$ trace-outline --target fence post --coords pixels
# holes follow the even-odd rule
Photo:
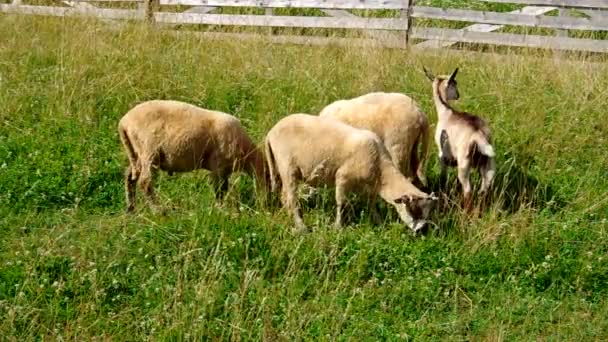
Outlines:
[[[406,22],[405,43],[405,47],[408,48],[412,26],[412,17],[411,15],[415,0],[404,0],[404,8],[401,12],[401,18],[406,18]]]
[[[569,16],[570,10],[565,8],[559,8],[558,11],[558,16],[560,17],[564,17]],[[561,37],[568,37],[568,30],[566,29],[556,29],[556,36]]]
[[[159,6],[159,0],[144,0],[145,2],[145,19],[148,23],[152,24],[155,23],[154,12],[158,10]]]

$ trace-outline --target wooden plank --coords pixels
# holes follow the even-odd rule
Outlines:
[[[183,13],[199,13],[203,14],[205,13],[209,13],[216,9],[215,7],[196,6],[183,11],[185,12]]]
[[[405,48],[404,41],[389,43],[373,39],[361,38],[346,38],[328,37],[310,36],[288,35],[263,35],[252,33],[236,33],[214,32],[173,31],[168,31],[168,33],[178,36],[195,36],[202,39],[221,40],[234,41],[232,40],[247,41],[257,41],[280,44],[293,44],[319,46],[326,46],[330,45],[344,47],[370,47]]]
[[[600,20],[608,20],[608,11],[603,11],[599,9],[594,9],[590,10],[578,10],[593,19]]]
[[[92,5],[89,3],[74,1],[68,1],[64,0],[63,3],[68,5],[69,6],[81,9],[87,10],[91,10],[98,9],[96,6]],[[107,23],[118,24],[122,24],[122,23],[116,20],[112,19],[100,19],[103,21]]]
[[[403,0],[309,0],[161,0],[160,5],[180,5],[230,7],[256,7],[279,8],[309,8],[332,9],[404,9]]]
[[[560,28],[556,30],[556,36],[563,37],[568,37],[568,31],[565,29]],[[558,11],[558,16],[561,17],[567,17],[569,13],[569,10],[565,8],[559,8]]]
[[[439,19],[455,21],[465,21],[481,23],[511,25],[517,26],[540,27],[563,29],[592,30],[608,30],[608,21],[562,16],[535,16],[519,14],[478,11],[457,9],[448,9],[432,7],[414,6],[412,16],[416,18],[422,18]]]
[[[608,1],[604,0],[481,0],[485,2],[500,3],[523,4],[528,5],[547,6],[562,7],[585,8],[608,8]]]
[[[600,40],[534,35],[527,35],[487,32],[475,32],[451,29],[427,28],[418,28],[414,27],[412,30],[412,37],[422,39],[430,39],[444,41],[453,41],[471,43],[489,44],[509,46],[540,48],[546,48],[558,50],[574,50],[594,52],[608,53],[608,40]]]
[[[91,2],[102,2],[121,3],[126,3],[124,2],[131,3],[138,3],[146,1],[144,0],[71,0],[71,2],[78,2],[82,3]]]
[[[516,13],[528,15],[541,15],[549,12],[556,9],[555,7],[545,7],[527,6],[527,7],[509,12],[508,13],[516,14]],[[477,24],[473,24],[462,29],[463,30],[475,32],[489,32],[496,31],[503,28],[505,26],[503,25]],[[416,48],[437,48],[448,47],[453,45],[458,42],[452,41],[446,41],[428,40],[417,44],[413,46]]]
[[[400,18],[387,18],[383,19],[371,18],[343,18],[321,17],[287,16],[242,15],[208,14],[158,12],[154,14],[157,23],[179,24],[177,23],[190,24],[225,25],[242,26],[262,26],[285,27],[329,28],[364,29],[406,30],[407,21]]]
[[[400,38],[398,33],[390,31],[374,30],[366,31],[365,32],[366,35],[375,39],[384,40],[401,39],[405,40],[405,37]],[[347,18],[361,18],[345,10],[340,10],[326,9],[321,11],[332,17]]]
[[[93,8],[95,9],[88,9],[69,7],[38,6],[22,5],[15,6],[14,5],[0,4],[0,12],[18,14],[38,15],[59,16],[85,16],[106,19],[142,19],[142,13],[137,10],[109,9]]]

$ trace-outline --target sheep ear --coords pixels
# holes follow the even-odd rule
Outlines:
[[[407,195],[405,195],[401,197],[394,200],[395,203],[400,204],[406,204],[411,203],[412,199],[411,196]]]
[[[455,78],[459,68],[457,67],[451,75],[449,79],[451,81],[453,81]]]
[[[434,81],[435,77],[432,73],[423,66],[423,69],[425,74],[430,81]]]

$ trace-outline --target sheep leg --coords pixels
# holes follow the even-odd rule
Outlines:
[[[141,172],[137,181],[138,184],[141,189],[142,190],[149,205],[154,211],[158,211],[158,203],[155,195],[153,189],[153,176],[151,163],[144,163],[141,168]]]
[[[376,205],[376,200],[377,196],[377,194],[370,195],[369,203],[370,209],[370,214],[372,221],[375,225],[382,225],[383,221],[379,213],[378,212]]]
[[[343,216],[344,206],[347,198],[346,194],[347,194],[347,185],[345,181],[339,178],[336,183],[335,194],[337,208],[336,211],[336,216],[335,227],[338,228],[342,227],[343,223]]]
[[[129,165],[126,170],[124,179],[125,185],[125,191],[127,207],[126,211],[127,213],[131,212],[135,209],[135,205],[136,187],[137,178],[134,177],[133,166]]]
[[[218,202],[223,202],[226,194],[229,188],[229,180],[230,172],[218,172],[216,173],[212,173],[211,177],[213,186],[215,193],[215,197]]]
[[[464,210],[468,213],[472,210],[472,198],[470,180],[469,178],[470,174],[470,166],[468,161],[458,166],[458,179],[462,186],[463,190],[463,206]]]
[[[306,232],[307,230],[302,218],[302,213],[298,203],[298,200],[296,195],[297,187],[294,175],[290,175],[287,177],[282,177],[283,188],[282,191],[282,201],[285,208],[289,211],[293,218],[295,222],[295,226],[294,233]]]

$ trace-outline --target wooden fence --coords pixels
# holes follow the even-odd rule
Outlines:
[[[52,16],[83,16],[111,20],[147,20],[154,23],[167,25],[186,24],[230,26],[337,29],[356,29],[365,31],[366,38],[355,40],[360,43],[372,42],[391,47],[412,47],[416,48],[447,47],[459,42],[521,47],[544,48],[559,50],[572,50],[608,53],[608,0],[481,0],[496,3],[507,3],[527,6],[511,12],[498,12],[419,6],[412,0],[63,0],[57,1],[58,6],[43,6],[27,4],[27,0],[14,0],[9,4],[0,4],[0,12]],[[459,29],[417,26],[417,19],[433,19],[454,22],[471,22],[478,23]],[[274,15],[273,10],[285,8],[320,10],[324,16],[284,15]],[[303,36],[274,36],[273,40],[312,43],[323,43],[327,37]],[[353,14],[350,10],[395,10],[396,17],[364,17]],[[216,10],[230,7],[265,9],[262,14],[214,14]],[[568,32],[596,32],[596,39],[571,37]],[[544,34],[526,34],[526,28],[545,28]],[[515,27],[519,33],[496,32],[506,27]],[[130,4],[131,9],[125,9],[123,4]],[[559,15],[545,15],[551,12]],[[104,3],[104,7],[99,7],[99,3]]]

